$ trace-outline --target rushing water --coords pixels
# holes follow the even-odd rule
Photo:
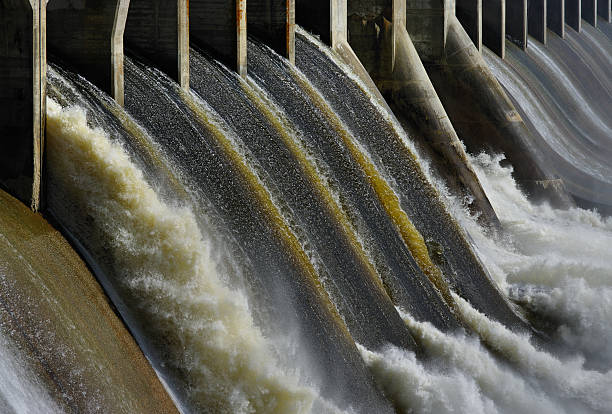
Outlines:
[[[612,42],[599,30],[585,24],[581,34],[569,30],[564,40],[552,33],[546,46],[534,41],[530,42],[526,53],[509,43],[506,59],[502,61],[487,51],[485,57],[496,76],[512,98],[524,119],[530,126],[536,137],[535,147],[544,161],[543,167],[553,175],[563,179],[567,188],[581,206],[598,208],[609,215],[612,202],[612,168],[610,163],[612,135],[612,79],[609,74],[612,63]],[[611,24],[603,22],[604,27]]]
[[[302,31],[297,38],[297,69],[255,40],[249,42],[251,77],[244,81],[199,50],[191,50],[193,91],[187,92],[161,73],[132,58],[125,63],[126,109],[120,108],[85,80],[54,65],[49,72],[48,122],[49,207],[53,215],[80,244],[101,281],[149,359],[185,412],[270,413],[400,412],[435,413],[606,413],[612,406],[612,327],[612,266],[608,249],[612,242],[612,222],[591,211],[576,209],[562,211],[530,203],[517,187],[508,168],[500,167],[501,158],[482,154],[470,158],[505,230],[499,233],[479,226],[462,199],[452,196],[430,172],[393,116],[387,113],[330,50]]]

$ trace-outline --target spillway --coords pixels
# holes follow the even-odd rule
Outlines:
[[[612,96],[612,83],[610,79],[612,48],[609,40],[601,31],[590,26],[585,26],[580,34],[568,29],[565,40],[552,34],[546,47],[534,41],[529,43],[526,53],[509,43],[507,51],[507,59],[502,61],[489,52],[485,52],[486,59],[496,76],[512,98],[524,118],[536,135],[534,145],[543,166],[553,175],[563,179],[566,186],[580,206],[587,208],[596,208],[609,215],[612,194],[609,144],[612,136],[612,124],[610,116]],[[610,26],[603,21],[602,26]]]
[[[610,121],[612,45],[605,31],[584,26],[582,35],[569,31],[565,40],[553,36],[546,47],[531,40],[525,51],[507,42],[505,61],[484,49],[485,60],[515,104],[536,139],[525,147],[547,176],[561,178],[579,206],[562,210],[530,200],[521,190],[502,154],[466,154],[480,182],[499,221],[488,228],[469,197],[457,193],[414,143],[424,138],[407,135],[345,42],[334,50],[300,27],[295,37],[295,63],[279,55],[263,41],[237,30],[237,69],[212,45],[182,43],[181,60],[188,54],[189,77],[165,74],[136,49],[126,48],[120,93],[112,86],[116,101],[52,53],[47,72],[44,214],[72,245],[64,250],[45,252],[41,229],[17,238],[15,212],[0,204],[0,372],[17,372],[0,380],[0,412],[105,412],[262,413],[607,413],[612,409],[612,267],[609,250],[612,240],[612,200],[612,125]],[[62,326],[61,342],[44,331],[27,331],[9,309],[28,308],[10,282],[18,262],[24,285],[43,298],[40,314],[54,315],[39,323]],[[58,294],[51,269],[64,281],[91,270],[105,291],[81,289],[78,276],[73,288]],[[56,298],[85,296],[84,303],[101,308],[97,334],[82,322],[95,313],[81,302],[71,307]],[[391,33],[387,10],[369,27]],[[54,254],[72,265],[55,265]],[[75,248],[87,264],[75,262]],[[115,357],[119,342],[127,354]],[[95,348],[100,340],[113,352]],[[0,201],[15,204],[0,191]],[[406,48],[412,40],[402,31]]]

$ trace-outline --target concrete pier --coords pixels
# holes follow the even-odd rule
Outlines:
[[[249,33],[261,39],[279,54],[287,58],[293,63],[295,62],[295,0],[247,0],[247,29]]]
[[[124,36],[124,42],[127,49],[146,59],[154,64],[185,88],[189,88],[189,33],[188,0],[130,0],[129,11]]]
[[[482,10],[483,16],[482,20],[483,32],[483,44],[503,59],[505,56],[505,51],[506,25],[505,21],[506,17],[506,0],[488,0],[483,1]]]
[[[233,69],[241,76],[246,77],[247,73],[247,9],[246,0],[189,0],[189,25],[191,42],[209,52]]]
[[[507,38],[524,50],[526,50],[527,44],[527,27],[528,23],[527,12],[527,0],[508,0],[506,3],[506,38]]]
[[[547,42],[547,0],[529,0],[527,13],[528,17],[528,34],[535,38],[537,40],[544,44]]]
[[[612,23],[612,0],[597,0],[597,14],[602,17],[606,22]]]
[[[0,185],[35,211],[41,207],[41,197],[45,118],[46,51],[45,44],[45,1],[0,0],[0,108]]]
[[[434,61],[438,60],[443,56],[448,28],[449,17],[454,15],[454,12],[451,0],[406,0],[406,28],[414,45],[423,61]]]
[[[575,30],[580,32],[581,28],[581,0],[565,0],[565,23]]]
[[[456,5],[456,16],[462,25],[476,47],[480,51],[482,47],[482,0],[457,0]]]
[[[48,51],[71,65],[82,75],[101,89],[115,98],[118,103],[122,105],[124,100],[123,83],[123,35],[128,14],[129,0],[104,0],[94,2],[82,0],[50,0],[47,5],[47,39]]]
[[[547,27],[562,38],[566,37],[565,36],[565,0],[547,0],[547,6],[546,4],[547,14]]]
[[[581,11],[581,15],[584,20],[592,25],[596,27],[597,25],[597,0],[582,0]]]

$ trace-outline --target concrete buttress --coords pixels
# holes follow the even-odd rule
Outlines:
[[[505,21],[506,17],[506,0],[487,0],[483,2],[482,12],[483,14],[482,20],[483,32],[483,44],[503,59],[505,56],[505,51],[506,25]]]
[[[528,19],[527,14],[527,0],[506,0],[506,15],[505,19],[506,33],[506,38],[516,44],[524,50],[526,50],[527,44]]]
[[[547,0],[547,6],[546,4],[547,14],[547,27],[562,38],[566,37],[565,36],[565,0]]]
[[[101,89],[112,96],[122,106],[124,100],[123,81],[123,37],[130,0],[51,0],[47,3],[47,41],[49,53],[54,55],[71,65],[82,75]]]
[[[35,211],[41,207],[42,178],[45,120],[46,57],[45,36],[45,2],[37,0],[0,0],[0,105],[2,109],[0,113],[0,185]]]
[[[233,69],[241,76],[246,77],[247,73],[247,0],[189,0],[189,19],[190,39],[192,43],[205,49]]]
[[[293,63],[295,62],[295,0],[247,0],[247,28],[249,33],[259,38],[279,54],[287,58]]]
[[[529,0],[528,5],[528,34],[532,36],[537,40],[544,44],[547,42],[547,7],[548,5],[547,0]]]
[[[148,60],[185,88],[189,88],[189,31],[188,0],[130,0],[130,6],[124,36],[124,42],[127,49]]]
[[[479,51],[482,49],[482,4],[483,0],[457,0],[456,5],[456,15],[457,17]]]

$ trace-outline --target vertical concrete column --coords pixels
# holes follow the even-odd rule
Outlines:
[[[581,0],[565,0],[565,23],[575,30],[580,32],[581,28]]]
[[[128,14],[129,0],[103,0],[97,1],[75,0],[49,0],[47,7],[47,36],[49,52],[56,55],[65,61],[73,65],[76,70],[101,89],[114,97],[118,103],[123,104],[123,35]]]
[[[506,37],[511,41],[526,51],[527,43],[527,25],[528,21],[527,16],[527,0],[508,0],[506,3]]]
[[[190,38],[192,42],[206,49],[243,77],[247,76],[247,17],[246,0],[189,0],[189,18]]]
[[[41,207],[42,177],[45,121],[46,59],[45,30],[45,18],[46,2],[42,0],[0,0],[0,109],[0,185],[35,211]]]
[[[581,11],[582,20],[583,19],[592,25],[596,27],[597,25],[597,0],[582,0]]]
[[[449,17],[454,14],[453,4],[451,0],[406,0],[406,28],[414,46],[417,50],[421,59],[425,62],[431,62],[439,60],[444,54]]]
[[[483,44],[486,46],[503,59],[505,56],[505,49],[506,25],[505,21],[506,17],[506,0],[484,0],[482,8]]]
[[[330,4],[329,14],[330,28],[330,46],[335,49],[340,45],[347,42],[348,36],[348,9],[347,0],[329,0]]]
[[[127,48],[157,65],[163,71],[185,88],[189,87],[189,40],[187,0],[130,0],[130,5],[124,38]]]
[[[565,37],[565,0],[547,0],[547,26],[549,29],[563,38]]]
[[[597,0],[597,11],[598,15],[602,17],[606,22],[612,23],[612,0]]]
[[[456,16],[462,25],[476,47],[480,51],[482,47],[482,4],[483,0],[457,0],[456,5]]]
[[[528,17],[528,33],[537,40],[545,44],[547,40],[547,0],[529,0],[527,13]]]
[[[295,0],[247,0],[248,25],[247,26],[249,33],[254,35],[261,39],[274,50],[283,56],[287,58],[293,63],[295,60]]]

